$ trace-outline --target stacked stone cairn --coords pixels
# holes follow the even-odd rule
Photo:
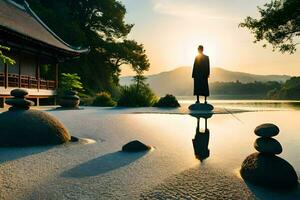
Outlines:
[[[26,90],[20,89],[16,89],[11,91],[11,96],[15,97],[14,98],[8,99],[4,102],[7,104],[11,106],[13,106],[9,108],[10,111],[19,110],[26,110],[30,109],[30,106],[34,106],[34,102],[30,101],[24,98],[28,95],[28,92]]]
[[[38,110],[32,110],[29,108],[35,104],[31,101],[30,101],[25,98],[28,94],[27,90],[20,89],[16,89],[11,91],[11,96],[15,97],[7,100],[6,99],[6,104],[11,106],[8,111],[0,114],[0,147],[21,147],[32,146],[53,145],[65,143],[70,141],[71,137],[68,131],[61,122],[54,117],[50,115],[45,112]]]
[[[281,158],[275,155],[282,153],[282,147],[280,143],[275,139],[273,137],[279,134],[279,129],[276,125],[268,123],[269,124],[263,124],[257,127],[254,132],[259,137],[254,144],[254,148],[260,153],[254,153],[250,155],[245,159],[243,163],[240,171],[241,175],[245,180],[250,182],[256,185],[259,185],[271,188],[281,189],[285,189],[292,188],[298,185],[298,178],[296,173],[294,169],[288,162]]]
[[[78,97],[78,92],[74,91],[68,91],[60,98],[59,103],[61,107],[69,109],[79,109],[80,99],[79,95]]]

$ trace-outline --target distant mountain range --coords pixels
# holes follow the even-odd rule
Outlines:
[[[191,78],[192,68],[190,67],[180,67],[171,71],[163,72],[158,74],[147,76],[147,82],[157,95],[164,95],[168,93],[180,96],[191,95],[193,88],[193,79]],[[259,75],[247,73],[230,71],[220,68],[211,68],[211,75],[209,81],[212,82],[234,82],[238,81],[244,83],[249,83],[257,81],[258,82],[266,82],[271,81],[284,82],[292,77],[285,75]],[[126,77],[120,77],[120,85],[128,85],[132,83],[132,76],[128,76]]]

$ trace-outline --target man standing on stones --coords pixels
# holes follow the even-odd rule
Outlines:
[[[209,57],[203,54],[204,48],[201,44],[198,48],[198,51],[199,53],[195,59],[193,69],[192,77],[194,80],[194,95],[197,96],[197,100],[196,103],[200,103],[199,98],[199,96],[204,96],[205,98],[205,104],[207,104],[207,97],[209,96],[209,92],[208,79],[210,75],[210,66]]]

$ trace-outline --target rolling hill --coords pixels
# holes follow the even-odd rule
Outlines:
[[[191,95],[191,93],[193,86],[193,80],[191,76],[192,67],[180,67],[171,71],[163,72],[158,74],[147,76],[147,82],[157,95],[163,95],[169,93],[176,95],[181,96]],[[284,82],[291,77],[290,76],[284,75],[259,75],[247,73],[230,71],[220,68],[211,68],[211,75],[209,81],[212,82],[234,82],[239,81],[243,83],[260,82],[276,81],[280,82]],[[132,76],[128,76],[126,77],[120,77],[120,85],[130,85],[132,78]]]

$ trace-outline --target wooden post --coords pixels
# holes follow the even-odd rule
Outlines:
[[[60,64],[56,63],[55,68],[55,74],[56,72],[55,77],[55,89],[58,89],[59,84],[58,86],[59,78],[59,71],[58,73],[59,69],[59,65]]]
[[[38,56],[37,60],[36,71],[37,86],[38,92],[40,88],[40,59]]]
[[[6,62],[4,65],[4,84],[5,90],[8,86],[8,66]]]
[[[22,57],[22,53],[20,50],[19,55],[19,62],[18,69],[19,67],[18,71],[18,75],[19,75],[18,79],[19,85],[18,83],[20,89],[21,87],[21,67]]]
[[[40,106],[40,101],[38,100],[40,100],[38,96],[36,100],[36,105],[37,107]]]

